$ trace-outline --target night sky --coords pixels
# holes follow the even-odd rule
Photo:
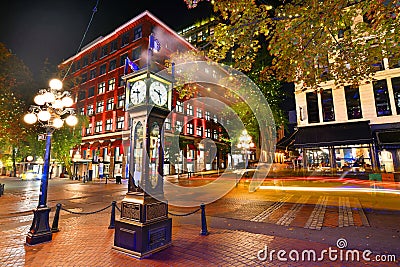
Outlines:
[[[93,9],[96,5],[97,0],[11,0],[2,5],[2,14],[0,18],[0,40],[29,67],[36,77],[43,66],[43,63],[47,57],[52,65],[57,65],[76,53],[84,33],[90,20]],[[91,25],[82,46],[100,36],[104,36],[142,12],[148,10],[174,30],[179,30],[202,18],[206,17],[211,14],[212,8],[208,2],[200,3],[197,8],[188,10],[183,0],[98,0],[97,11],[94,16]]]

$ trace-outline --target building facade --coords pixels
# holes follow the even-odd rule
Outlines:
[[[73,84],[71,90],[76,98],[76,109],[78,113],[88,117],[88,125],[82,129],[82,144],[73,151],[74,171],[75,175],[91,178],[114,177],[118,176],[127,177],[127,158],[129,151],[129,119],[125,108],[125,87],[123,77],[126,73],[125,66],[125,61],[127,57],[140,69],[148,68],[155,72],[166,69],[170,55],[176,52],[195,50],[196,48],[149,12],[145,11],[104,37],[100,37],[87,45],[78,53],[60,64],[59,68],[63,70],[69,70],[66,80]],[[176,164],[170,165],[167,154],[165,160],[165,174],[170,174],[220,168],[226,165],[226,155],[220,151],[210,162],[200,142],[204,138],[210,138],[218,142],[221,138],[222,129],[218,124],[218,115],[206,110],[195,102],[191,104],[183,104],[189,98],[180,98],[178,93],[174,89],[172,104],[175,111],[171,119],[166,121],[165,133],[170,134],[179,130],[181,137],[180,161]],[[161,48],[159,53],[149,54],[149,37],[152,33],[159,42]]]
[[[332,168],[336,170],[369,171],[380,169],[387,172],[392,172],[400,170],[400,70],[398,60],[392,60],[384,59],[375,75],[371,81],[366,81],[358,86],[350,85],[336,86],[333,80],[320,85],[319,91],[302,88],[297,84],[295,92],[298,131],[296,135],[296,146],[302,150],[303,165],[310,170],[326,170]]]

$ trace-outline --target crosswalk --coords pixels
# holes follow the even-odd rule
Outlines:
[[[370,225],[358,198],[352,197],[326,196],[312,197],[309,195],[293,196],[295,195],[286,195],[274,202],[265,203],[262,211],[250,218],[250,221],[257,222],[265,222],[285,226],[295,226],[315,230],[320,230],[324,227],[341,227],[364,226],[369,227]]]

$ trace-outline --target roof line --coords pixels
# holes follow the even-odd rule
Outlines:
[[[187,45],[194,50],[198,50],[195,47],[184,38],[178,34],[163,22],[147,10],[145,10],[145,11],[133,18],[116,29],[107,35],[96,42],[93,43],[89,46],[67,59],[63,61],[60,65],[65,64],[72,60],[73,60],[77,57],[98,44],[106,40],[114,35],[119,31],[123,29],[134,22],[146,16],[146,15],[159,24],[164,27],[167,31],[171,33],[177,37],[181,40]]]

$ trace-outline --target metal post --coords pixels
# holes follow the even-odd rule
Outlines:
[[[47,136],[46,141],[46,147],[44,167],[41,182],[38,207],[34,211],[33,209],[34,216],[30,230],[26,238],[26,243],[30,245],[34,245],[40,243],[47,242],[52,240],[52,234],[49,223],[49,218],[50,208],[46,206],[47,198],[47,194],[48,182],[50,155],[51,144],[52,128],[47,126],[46,131]]]
[[[201,220],[202,228],[200,234],[201,235],[208,235],[209,233],[207,229],[206,215],[205,212],[205,205],[203,202],[200,206],[201,210]]]
[[[40,190],[39,199],[39,203],[38,208],[45,207],[47,206],[46,201],[47,203],[47,196],[48,182],[50,165],[51,143],[52,131],[50,127],[49,126],[46,130],[46,135],[47,135],[46,139],[46,143],[45,158],[42,177],[41,180]]]
[[[108,228],[110,229],[114,229],[115,227],[115,215],[116,201],[112,201],[112,207],[110,220],[110,224]]]
[[[52,233],[57,232],[59,232],[58,224],[59,222],[59,218],[61,206],[63,204],[58,203],[56,206],[56,210],[51,230]]]

